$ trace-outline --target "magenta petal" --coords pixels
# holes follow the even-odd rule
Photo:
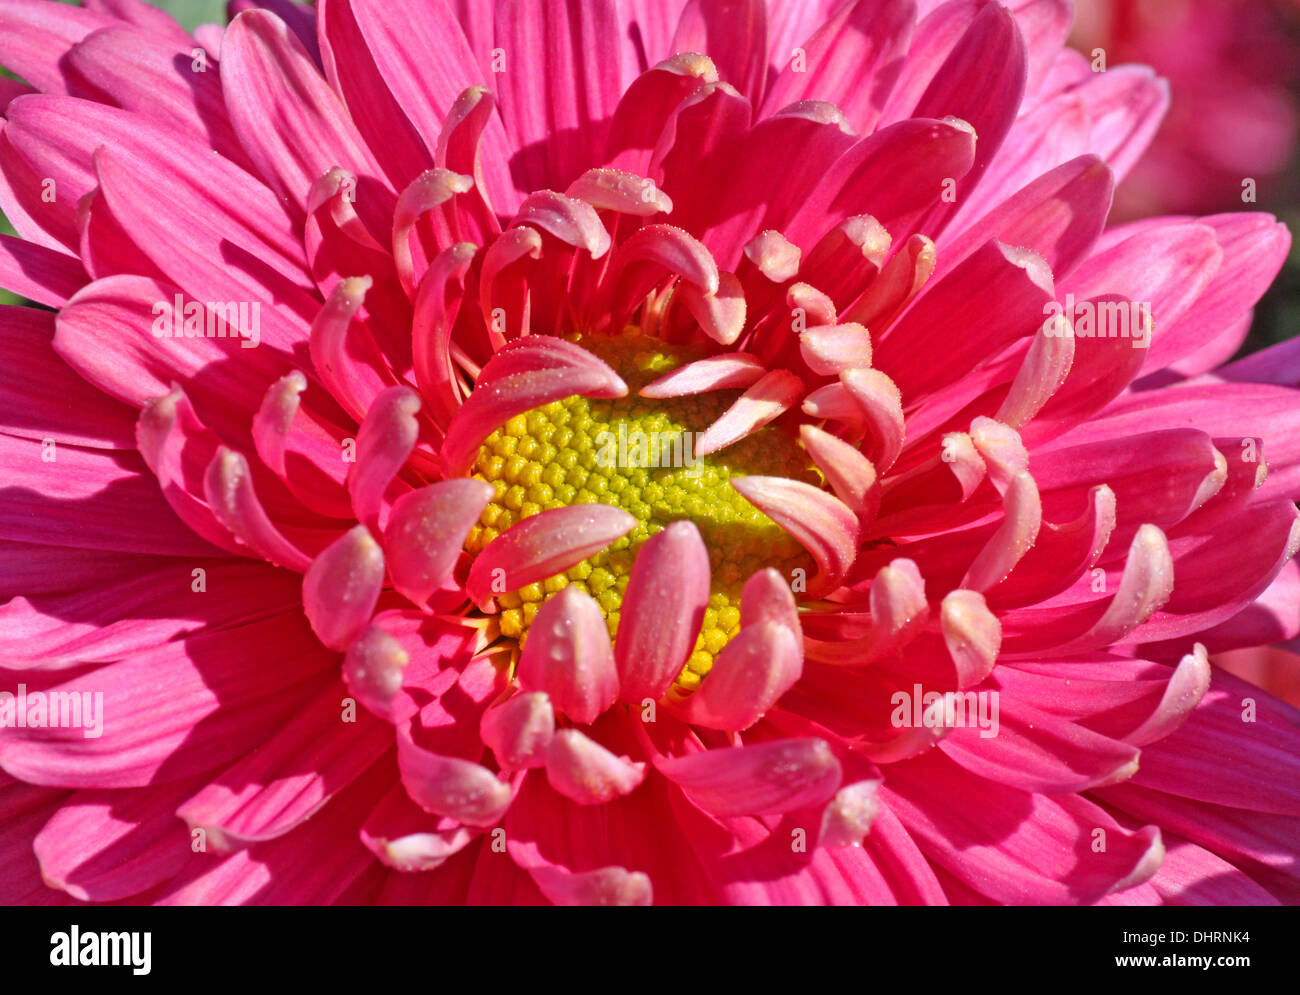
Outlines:
[[[807,738],[770,741],[748,746],[708,750],[674,758],[656,758],[655,767],[681,788],[695,805],[713,815],[721,817],[748,815],[778,814],[813,806],[829,800],[839,787],[842,775],[840,764],[824,740]]]
[[[467,583],[468,594],[477,604],[486,605],[495,595],[512,591],[562,572],[604,548],[634,528],[637,523],[634,517],[621,509],[601,504],[580,504],[546,511],[523,520],[493,541],[474,561]]]
[[[595,601],[576,587],[568,586],[545,602],[529,627],[527,640],[518,663],[517,677],[525,689],[545,692],[559,711],[577,723],[590,724],[617,699],[619,687],[618,675],[604,617]]]
[[[320,641],[332,649],[343,651],[364,629],[374,610],[384,578],[384,553],[365,526],[358,525],[346,533],[322,552],[306,572],[303,583],[303,608]]]
[[[213,779],[175,811],[189,826],[207,830],[209,845],[219,850],[279,837],[301,825],[339,791],[364,773],[381,755],[391,749],[392,731],[386,724],[363,714],[339,730],[339,688],[335,683],[304,704],[293,719],[275,730],[262,745]]]
[[[366,179],[356,207],[365,212],[369,200],[377,218],[384,199],[390,211],[393,195],[381,170],[348,113],[296,36],[279,18],[267,11],[255,9],[238,14],[227,29],[221,49],[221,80],[232,123],[249,156],[270,187],[303,211],[312,182],[336,165]]]

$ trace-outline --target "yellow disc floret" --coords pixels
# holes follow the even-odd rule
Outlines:
[[[767,427],[720,452],[697,459],[693,442],[740,394],[735,389],[673,399],[642,399],[638,388],[700,355],[629,330],[619,337],[577,340],[617,371],[630,387],[628,397],[604,401],[575,396],[531,410],[510,420],[482,443],[471,473],[494,486],[495,495],[466,539],[466,550],[474,555],[519,521],[543,511],[583,503],[604,503],[620,507],[638,520],[636,528],[608,548],[561,574],[499,597],[501,633],[522,641],[538,609],[550,596],[572,583],[595,599],[615,636],[624,594],[639,545],[669,523],[686,518],[695,523],[709,552],[713,588],[697,644],[676,684],[681,692],[694,690],[740,625],[739,596],[742,585],[755,571],[771,565],[791,577],[797,568],[811,574],[811,560],[797,541],[727,484],[734,475],[784,476],[821,486],[821,478],[797,442],[780,428]]]

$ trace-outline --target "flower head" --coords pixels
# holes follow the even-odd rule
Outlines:
[[[0,804],[26,858],[3,885],[8,900],[183,902],[921,903],[1268,902],[1295,899],[1297,714],[1209,667],[1207,652],[1293,637],[1299,467],[1296,390],[1210,370],[1233,353],[1290,240],[1271,217],[1243,214],[1105,228],[1114,184],[1142,154],[1167,102],[1163,83],[1136,66],[1095,74],[1060,50],[1071,20],[1067,2],[500,0],[493,8],[414,0],[239,4],[232,23],[187,34],[143,5],[0,0],[0,60],[27,81],[6,91],[0,147],[0,206],[23,238],[4,240],[0,283],[56,310],[7,308],[0,321],[27,372],[2,382],[4,577]],[[52,716],[76,703],[100,716],[100,735]]]

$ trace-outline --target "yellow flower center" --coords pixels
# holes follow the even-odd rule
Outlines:
[[[622,600],[639,546],[668,524],[685,518],[696,524],[708,551],[712,574],[711,596],[697,643],[675,685],[682,693],[694,690],[740,625],[739,596],[743,584],[755,571],[771,565],[790,577],[799,568],[811,575],[812,561],[797,541],[727,484],[732,477],[750,475],[782,476],[822,486],[822,478],[796,440],[779,428],[767,427],[716,454],[696,458],[694,441],[741,393],[735,389],[672,399],[640,398],[639,389],[672,369],[703,356],[630,330],[618,337],[574,339],[611,366],[628,383],[629,395],[609,401],[575,396],[528,411],[510,420],[482,443],[471,474],[492,484],[496,493],[465,541],[468,553],[475,554],[522,519],[552,509],[583,503],[603,503],[619,507],[637,519],[638,526],[611,546],[565,572],[499,597],[501,633],[521,641],[542,603],[566,586],[575,585],[595,599],[607,621],[611,636],[616,636]]]

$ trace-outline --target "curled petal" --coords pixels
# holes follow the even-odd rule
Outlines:
[[[721,271],[718,275],[718,289],[713,292],[707,292],[690,282],[679,285],[678,292],[680,298],[706,335],[722,345],[729,345],[735,342],[743,330],[746,322],[747,305],[740,282],[734,274]]]
[[[1064,315],[1049,318],[1036,334],[1007,395],[995,415],[997,421],[1019,428],[1028,423],[1063,385],[1073,365],[1075,346],[1074,335]]]
[[[999,620],[988,608],[983,595],[976,591],[954,590],[944,597],[940,610],[940,626],[946,646],[957,668],[959,690],[977,685],[992,672],[1001,644],[1001,625]]]
[[[384,576],[384,557],[381,548],[364,525],[357,525],[320,553],[308,569],[303,579],[303,607],[308,620],[321,642],[332,649],[344,651],[369,622],[380,593]]]
[[[877,795],[881,779],[859,781],[841,788],[827,805],[824,811],[818,843],[823,846],[860,846],[880,808]]]
[[[743,251],[745,255],[770,282],[781,284],[791,281],[798,273],[802,254],[800,249],[779,232],[774,230],[767,230],[762,232],[745,245]]]
[[[745,730],[758,721],[802,675],[802,656],[797,633],[784,624],[771,621],[762,621],[741,631],[723,650],[704,679],[701,686],[681,709],[687,721],[712,728],[733,731]]]
[[[680,787],[691,801],[702,810],[719,817],[779,814],[827,802],[840,786],[842,772],[840,764],[824,740],[813,737],[770,741],[754,745],[701,751],[685,756],[655,759],[656,768]]]
[[[879,371],[870,369],[851,369],[840,372],[841,382],[856,402],[864,418],[871,444],[868,455],[880,473],[886,473],[892,466],[902,449],[905,433],[901,394],[897,387],[889,377]]]
[[[718,390],[748,387],[763,376],[766,368],[760,359],[745,353],[728,353],[699,360],[674,369],[641,388],[640,395],[649,398],[670,398]]]
[[[1138,626],[1169,599],[1174,587],[1174,564],[1164,532],[1155,525],[1145,524],[1140,526],[1130,545],[1119,588],[1103,616],[1077,643],[1091,645],[1108,645],[1118,641]]]
[[[448,428],[442,451],[445,475],[451,477],[463,475],[470,465],[479,446],[496,428],[515,416],[536,407],[577,394],[599,398],[624,397],[628,387],[605,363],[590,353],[557,339],[539,336],[517,341],[513,349],[499,353],[486,365],[472,394],[457,412]]]
[[[637,789],[646,776],[645,762],[634,762],[614,754],[576,729],[563,729],[554,734],[547,749],[546,768],[548,782],[559,793],[579,804],[603,804]]]
[[[462,224],[472,218],[478,229],[477,233],[463,232],[464,237],[482,239],[499,232],[499,225],[493,212],[489,189],[500,189],[500,179],[495,175],[489,180],[484,171],[481,150],[485,133],[493,120],[496,107],[495,97],[485,86],[470,86],[459,95],[448,110],[435,147],[435,165],[474,177],[473,206],[461,216]],[[506,167],[505,162],[496,162],[493,173],[501,173]]]
[[[820,572],[809,586],[809,596],[814,597],[838,587],[855,560],[859,528],[856,517],[842,501],[809,484],[784,478],[757,476],[734,477],[729,482],[744,497],[785,529],[811,554]]]
[[[489,826],[499,821],[509,806],[512,796],[510,786],[484,767],[471,761],[437,754],[415,745],[408,736],[398,735],[398,763],[403,783],[412,800],[427,812],[451,818],[470,826]]]
[[[740,619],[742,627],[755,626],[765,622],[772,622],[783,626],[795,634],[797,645],[801,645],[800,637],[802,631],[796,603],[790,585],[776,569],[769,567],[755,572],[742,587]]]
[[[812,425],[804,424],[800,429],[801,439],[810,456],[822,471],[835,494],[862,520],[866,521],[873,517],[881,499],[880,487],[874,466],[857,448],[829,433]]]
[[[528,637],[518,664],[518,678],[524,689],[544,691],[560,712],[579,723],[590,724],[617,699],[619,688],[618,675],[605,621],[599,607],[591,597],[576,587],[568,586],[545,602],[529,627]]]
[[[945,698],[941,696],[923,709],[920,724],[906,726],[899,735],[881,743],[859,740],[855,743],[855,750],[873,762],[879,764],[891,764],[919,756],[927,752],[952,733],[953,727],[945,724]]]
[[[417,606],[425,607],[433,593],[443,587],[453,573],[466,537],[494,493],[492,485],[477,479],[456,479],[432,484],[401,496],[393,505],[385,534],[386,556],[394,587]]]
[[[311,565],[311,559],[282,535],[269,518],[254,490],[250,468],[244,456],[223,446],[218,449],[204,477],[204,493],[214,517],[238,539],[271,563],[303,573]]]
[[[567,196],[585,201],[598,210],[608,210],[635,216],[646,217],[659,213],[671,213],[673,201],[649,178],[616,169],[590,169],[571,184],[566,192]]]
[[[841,324],[808,328],[800,336],[800,351],[804,360],[814,372],[826,376],[838,376],[842,370],[869,367],[872,359],[871,339],[866,326],[850,322]]]
[[[696,525],[688,520],[669,524],[640,547],[624,594],[615,650],[622,700],[634,703],[658,698],[666,692],[689,656],[700,630],[710,594],[710,568],[708,554]]]
[[[446,425],[461,404],[465,390],[453,365],[451,350],[451,335],[459,310],[463,281],[477,249],[472,243],[462,242],[451,245],[437,255],[421,278],[414,300],[411,330],[413,372],[422,397],[429,404],[429,411],[439,426]]]
[[[530,873],[545,897],[559,906],[648,906],[652,904],[652,888],[650,879],[644,872],[628,870],[618,865],[580,873],[570,873],[554,867],[531,868]]]
[[[837,311],[833,299],[823,291],[804,282],[799,282],[791,285],[787,291],[786,298],[787,307],[794,313],[798,313],[802,320],[802,327],[817,326],[834,326],[837,320]]]
[[[701,242],[682,229],[667,224],[655,224],[640,228],[621,244],[615,252],[611,265],[612,275],[616,275],[627,267],[635,263],[655,263],[709,295],[716,294],[719,289],[719,272],[713,256]]]
[[[393,220],[393,257],[399,279],[408,296],[412,296],[419,281],[416,275],[410,239],[421,215],[432,210],[473,189],[473,181],[471,177],[440,168],[425,170],[407,186],[398,199]]]
[[[941,461],[947,464],[960,487],[962,501],[967,500],[987,475],[988,467],[972,436],[967,433],[947,433],[943,436]]]
[[[638,524],[634,517],[621,509],[601,504],[581,504],[544,511],[521,521],[493,541],[475,559],[467,581],[467,592],[476,603],[486,607],[495,595],[512,591],[562,572],[604,548],[633,529]]]
[[[138,449],[146,464],[153,472],[169,504],[190,529],[207,541],[240,555],[246,552],[218,519],[205,500],[190,492],[187,485],[191,460],[198,456],[200,468],[210,463],[217,450],[216,436],[200,421],[183,389],[173,384],[171,392],[147,402],[138,419],[135,432]]]
[[[525,258],[536,260],[540,259],[543,247],[542,236],[534,228],[522,227],[509,229],[491,243],[485,252],[479,277],[480,289],[480,306],[489,331],[498,347],[507,339],[517,339],[528,331],[527,283],[514,272],[504,277],[506,271]],[[499,328],[493,314],[499,308],[504,314],[507,327]]]
[[[1012,476],[1004,497],[1005,516],[1002,524],[976,557],[964,576],[960,586],[975,591],[984,591],[1006,578],[1034,544],[1040,531],[1042,516],[1041,501],[1038,488],[1031,474],[1025,469]]]
[[[845,320],[856,321],[879,332],[886,328],[917,295],[933,273],[937,258],[934,243],[926,236],[917,234],[910,237],[903,247],[885,266],[860,299],[849,308],[844,315]]]
[[[796,404],[804,389],[803,382],[794,374],[785,370],[772,370],[747,389],[704,433],[696,444],[696,457],[709,455],[737,442],[779,417]]]
[[[356,458],[348,478],[348,488],[358,520],[378,533],[380,510],[386,490],[413,450],[419,434],[419,427],[416,417],[421,402],[418,395],[407,386],[395,386],[385,390],[375,399],[362,422],[357,435]]]
[[[929,617],[924,580],[915,562],[899,557],[881,568],[873,579],[869,590],[870,630],[860,638],[835,642],[809,642],[807,650],[809,657],[820,662],[848,665],[864,665],[899,650],[915,637]]]
[[[507,772],[544,766],[550,743],[555,731],[555,716],[549,699],[543,691],[516,695],[504,703],[492,707],[485,711],[480,722],[480,734],[483,741],[493,752],[500,767]]]
[[[393,702],[403,685],[403,670],[409,662],[409,655],[398,640],[373,621],[348,647],[344,660],[342,673],[349,690],[368,710],[381,717],[391,719]]]
[[[1205,647],[1197,642],[1191,652],[1181,658],[1154,713],[1138,728],[1124,737],[1125,742],[1142,747],[1164,738],[1178,728],[1201,700],[1210,687],[1211,669]]]
[[[1029,469],[1029,454],[1019,434],[1013,427],[992,419],[980,416],[972,421],[970,439],[982,457],[991,479],[999,493],[1005,495],[1012,477]]]
[[[550,191],[544,190],[533,193],[522,202],[515,216],[514,225],[525,224],[544,230],[566,244],[588,251],[593,259],[598,259],[609,250],[611,243],[610,236],[592,205],[584,201]]]
[[[316,371],[322,382],[349,413],[359,421],[363,418],[374,389],[374,374],[353,358],[345,348],[350,327],[373,281],[369,276],[343,278],[335,287],[313,322],[309,342],[309,351]]]

